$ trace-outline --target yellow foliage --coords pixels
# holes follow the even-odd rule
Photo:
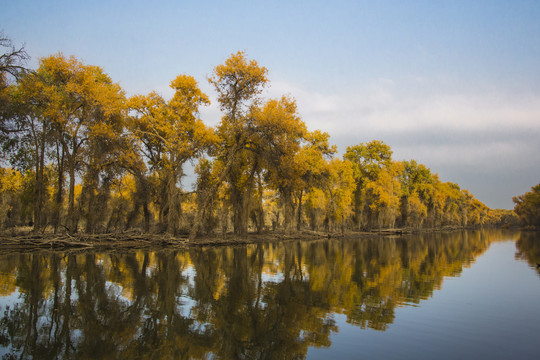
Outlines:
[[[374,181],[368,182],[365,188],[366,197],[371,211],[376,217],[378,227],[380,228],[384,226],[393,227],[399,208],[399,195],[401,191],[400,183],[397,179],[393,167],[388,168],[383,168],[378,172]]]
[[[309,208],[322,210],[326,208],[327,197],[324,191],[318,188],[313,188],[312,190],[307,193],[306,200],[306,206]]]
[[[16,193],[22,189],[23,181],[24,176],[18,171],[14,169],[6,168],[0,168],[0,193],[9,192]]]
[[[421,201],[417,193],[413,192],[408,198],[408,205],[409,217],[411,225],[417,227],[421,226],[424,219],[427,215],[427,208]]]
[[[329,164],[330,174],[330,185],[328,190],[330,199],[328,205],[328,216],[335,221],[340,220],[350,215],[352,211],[351,207],[352,201],[352,196],[355,184],[353,174],[353,167],[351,161],[336,159],[332,159]]]
[[[261,93],[263,88],[268,82],[267,76],[268,70],[264,67],[260,67],[256,61],[247,59],[245,52],[238,51],[237,53],[231,54],[224,64],[216,66],[212,75],[208,80],[215,88],[218,93],[218,100],[222,111],[225,111],[230,120],[234,123],[238,120],[238,116],[242,113],[242,105],[243,103]],[[224,125],[227,125],[225,121]]]

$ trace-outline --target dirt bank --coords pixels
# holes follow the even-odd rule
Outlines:
[[[360,232],[328,233],[309,231],[305,231],[292,234],[274,233],[265,233],[261,234],[251,233],[244,237],[240,237],[230,234],[223,236],[210,236],[202,237],[190,242],[187,236],[174,237],[166,234],[151,234],[134,231],[122,233],[98,234],[57,234],[49,233],[37,234],[29,232],[22,232],[7,234],[0,234],[0,250],[16,250],[25,251],[43,249],[116,249],[162,247],[195,247],[241,245],[247,244],[299,240],[312,240],[330,238],[358,238],[388,236],[398,236],[410,234],[419,231],[410,229],[385,229],[380,231]],[[422,232],[441,231],[448,231],[460,229],[455,227],[445,227],[436,229],[423,229]]]

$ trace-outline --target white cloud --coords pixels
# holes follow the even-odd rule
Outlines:
[[[325,94],[319,91],[303,89],[295,85],[284,82],[274,82],[268,93],[272,98],[288,92],[296,99],[303,118],[310,128],[319,128],[329,132],[336,136],[354,131],[396,132],[406,130],[422,130],[428,128],[436,128],[466,131],[478,131],[483,129],[498,128],[514,129],[519,128],[540,129],[540,95],[514,96],[498,92],[465,94],[407,94],[407,83],[399,86],[389,79],[379,79],[374,83],[353,93]]]
[[[540,178],[540,94],[508,94],[503,91],[494,90],[487,92],[445,92],[435,93],[424,90],[438,87],[426,79],[411,79],[403,83],[381,78],[353,92],[326,94],[319,90],[302,88],[283,81],[274,82],[267,96],[278,97],[282,94],[291,94],[297,101],[299,111],[310,130],[319,129],[330,133],[332,142],[338,145],[341,153],[347,146],[376,139],[383,140],[392,147],[396,159],[414,159],[431,167],[433,171],[447,176],[441,180],[463,179],[469,183],[460,185],[484,196],[481,200],[494,207],[512,207],[511,196],[521,193],[512,186],[525,183],[536,184]],[[409,86],[417,86],[414,90],[408,91]]]

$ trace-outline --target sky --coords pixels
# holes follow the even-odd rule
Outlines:
[[[426,165],[444,181],[455,182],[492,208],[513,208],[512,197],[526,192],[540,180],[540,1],[511,0],[341,1],[278,1],[119,1],[56,1],[0,0],[0,30],[17,45],[24,45],[31,58],[28,66],[37,69],[39,58],[61,52],[66,56],[73,55],[87,64],[98,65],[131,96],[156,91],[166,97],[173,96],[168,84],[179,74],[189,74],[195,77],[213,103],[199,114],[208,125],[215,125],[221,120],[215,93],[207,81],[212,69],[240,50],[269,70],[270,85],[263,95],[272,99],[285,94],[296,98],[299,112],[308,129],[327,131],[342,155],[349,146],[380,139],[392,148],[394,160],[415,160]]]

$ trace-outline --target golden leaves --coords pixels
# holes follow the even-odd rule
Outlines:
[[[246,101],[254,98],[262,92],[262,88],[269,82],[267,76],[268,70],[264,67],[260,67],[256,60],[248,60],[244,52],[239,51],[235,54],[231,54],[224,64],[216,66],[212,75],[207,79],[215,88],[218,94],[218,99],[221,109],[226,112],[233,122],[241,111]]]

